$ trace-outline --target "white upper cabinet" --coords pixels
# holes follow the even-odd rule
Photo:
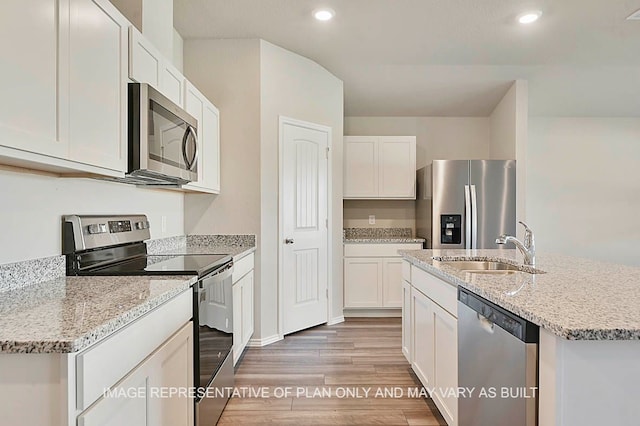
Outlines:
[[[30,0],[24,1],[11,0],[4,2],[0,19],[3,35],[0,40],[5,61],[0,70],[3,101],[0,107],[0,163],[61,172],[87,172],[100,175],[122,176],[126,168],[126,110],[127,30],[129,23],[108,0]]]
[[[130,26],[129,42],[130,54],[129,77],[136,82],[149,84],[155,88],[168,98],[179,106],[184,107],[185,99],[184,93],[185,87],[185,78],[183,74],[172,65],[171,61],[165,58],[135,27]]]
[[[395,137],[381,136],[366,137],[360,136],[346,136],[344,142],[344,198],[349,199],[415,199],[416,141],[415,136],[399,136]]]
[[[69,75],[69,158],[74,161],[114,170],[125,171],[127,164],[127,68],[128,60],[127,31],[129,23],[115,8],[110,2],[103,0],[69,0],[69,60],[61,65],[61,74]],[[64,71],[67,63],[69,69]]]
[[[3,0],[0,16],[0,27],[3,35],[0,39],[0,44],[3,57],[3,64],[0,68],[0,91],[2,98],[0,105],[0,145],[63,158],[67,152],[67,145],[59,130],[61,108],[57,102],[59,78],[57,64],[60,53],[58,46],[58,8],[56,2],[39,0]]]
[[[220,148],[219,125],[219,111],[212,103],[189,82],[187,81],[185,85],[185,108],[188,113],[198,120],[198,180],[185,186],[184,189],[212,193],[220,193]]]

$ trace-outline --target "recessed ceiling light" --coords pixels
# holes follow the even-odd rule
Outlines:
[[[335,15],[335,11],[331,9],[327,8],[321,8],[323,9],[318,9],[313,12],[315,19],[322,21],[327,21],[332,19]]]
[[[625,19],[630,20],[640,20],[640,10],[639,10],[635,12]]]
[[[541,11],[531,11],[522,14],[518,16],[518,22],[522,24],[530,24],[536,21],[541,17],[542,13]]]

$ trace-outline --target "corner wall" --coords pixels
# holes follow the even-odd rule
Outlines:
[[[640,155],[640,118],[566,117],[530,117],[529,142],[527,165],[527,216],[531,226],[536,232],[538,250],[546,252],[554,252],[612,262],[640,266],[640,250],[637,245],[640,240],[640,174],[638,170]]]
[[[261,41],[261,82],[260,86],[262,103],[261,114],[261,201],[262,215],[261,219],[262,235],[260,243],[263,255],[262,262],[263,267],[261,297],[262,312],[261,319],[263,331],[262,338],[277,334],[278,278],[277,262],[278,232],[278,197],[273,196],[278,193],[279,136],[278,119],[282,116],[332,127],[331,156],[332,165],[331,186],[332,193],[330,215],[332,244],[332,256],[329,260],[332,288],[332,298],[330,302],[330,321],[342,317],[343,301],[342,264],[342,194],[343,98],[343,85],[341,81],[315,62],[265,41]]]

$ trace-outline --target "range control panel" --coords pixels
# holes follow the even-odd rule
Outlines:
[[[68,252],[106,247],[120,244],[144,241],[150,239],[150,225],[146,215],[128,215],[106,216],[90,215],[92,216],[70,215],[63,217],[63,248]]]

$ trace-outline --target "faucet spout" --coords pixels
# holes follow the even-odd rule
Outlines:
[[[535,266],[535,247],[533,231],[524,223],[520,222],[525,228],[525,236],[524,243],[512,236],[506,235],[501,235],[495,240],[496,244],[503,245],[511,242],[521,251],[524,257],[524,261],[526,265],[531,266]]]

